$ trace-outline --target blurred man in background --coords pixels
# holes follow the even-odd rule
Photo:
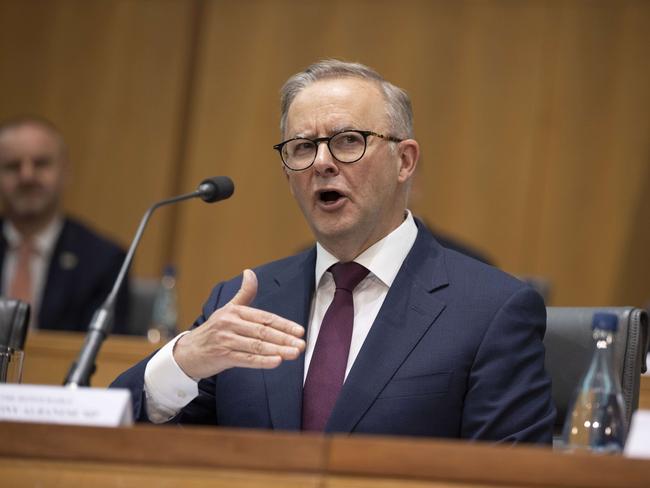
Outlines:
[[[0,269],[2,296],[19,299],[30,303],[32,308],[31,326],[35,328],[85,331],[93,314],[109,293],[125,256],[124,251],[114,243],[98,235],[79,222],[62,213],[62,196],[70,171],[66,145],[58,129],[49,121],[35,117],[23,117],[0,124],[0,198],[3,208],[3,216],[0,220]],[[118,300],[115,322],[115,332],[125,332],[126,322],[128,288],[124,287]]]

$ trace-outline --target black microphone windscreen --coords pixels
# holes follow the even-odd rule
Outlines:
[[[198,188],[201,199],[206,202],[211,203],[229,198],[234,192],[234,183],[228,176],[219,176],[208,178],[202,181]]]

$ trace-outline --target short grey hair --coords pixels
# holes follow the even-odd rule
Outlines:
[[[297,95],[304,89],[316,81],[343,78],[357,78],[375,83],[383,94],[386,102],[387,119],[393,136],[404,139],[414,137],[413,128],[413,115],[411,102],[407,93],[402,89],[385,80],[380,74],[371,68],[360,63],[345,62],[335,59],[326,59],[315,63],[288,79],[281,90],[281,113],[280,128],[283,138],[285,133],[289,108]]]

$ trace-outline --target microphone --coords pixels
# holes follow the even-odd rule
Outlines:
[[[214,177],[208,178],[202,181],[197,190],[198,196],[204,201],[208,203],[212,203],[229,198],[234,193],[234,186],[233,182],[229,177],[223,176]]]
[[[234,182],[227,176],[218,176],[205,179],[201,182],[196,191],[162,200],[151,206],[144,214],[110,293],[104,302],[95,313],[88,328],[88,332],[77,359],[72,365],[63,384],[75,388],[81,386],[89,386],[91,377],[95,370],[95,361],[103,342],[110,333],[114,317],[116,297],[120,289],[149,219],[155,210],[160,207],[197,197],[208,203],[212,203],[229,198],[234,192]]]

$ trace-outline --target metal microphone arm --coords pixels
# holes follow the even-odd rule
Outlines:
[[[72,387],[89,386],[91,377],[95,370],[95,361],[102,344],[109,334],[112,327],[116,298],[123,282],[145,228],[152,214],[157,208],[189,199],[199,197],[209,203],[230,197],[234,190],[233,182],[228,178],[223,176],[205,179],[194,192],[170,198],[157,202],[148,209],[142,218],[134,238],[131,244],[112,289],[107,298],[95,313],[88,328],[88,332],[84,343],[77,359],[72,365],[63,384]]]
[[[104,303],[102,307],[106,305],[114,306],[118,292],[121,287],[138,245],[144,232],[144,230],[153,212],[160,207],[170,204],[193,198],[199,197],[203,194],[199,189],[194,192],[160,201],[150,207],[146,212],[142,218],[133,240],[128,251],[117,278],[111,291]]]

